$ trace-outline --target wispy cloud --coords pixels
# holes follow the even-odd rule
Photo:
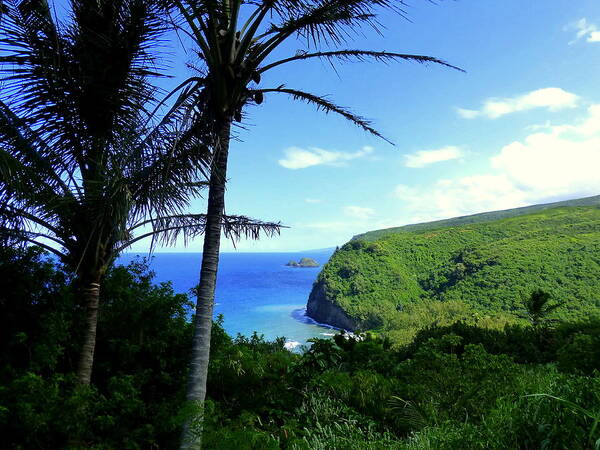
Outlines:
[[[365,207],[355,206],[347,206],[343,208],[344,214],[348,216],[353,218],[366,220],[369,219],[375,215],[375,211],[371,208]]]
[[[481,112],[477,110],[466,109],[462,108],[456,108],[456,110],[459,116],[466,119],[472,119],[477,117],[481,115]]]
[[[543,131],[534,132],[523,139],[509,143],[490,159],[493,172],[449,179],[443,179],[429,186],[413,186],[397,185],[392,193],[404,203],[403,208],[412,214],[410,222],[419,222],[463,215],[486,211],[504,209],[560,199],[581,197],[600,193],[600,178],[597,173],[597,168],[600,164],[600,103],[589,107],[585,116],[579,120],[561,125],[546,125]]]
[[[317,222],[305,223],[296,224],[296,228],[305,228],[313,230],[318,230],[321,232],[350,232],[353,228],[353,224],[351,224],[347,221],[325,221],[321,222]]]
[[[453,146],[447,146],[442,148],[433,150],[422,150],[405,156],[405,166],[411,168],[422,168],[431,164],[445,161],[458,159],[464,156],[463,152],[459,147]]]
[[[576,38],[569,42],[570,46],[571,45],[578,41],[582,39],[589,43],[600,42],[600,31],[596,25],[588,22],[586,18],[584,18],[572,23],[564,28],[567,30],[577,30]]]
[[[277,162],[286,169],[301,169],[313,166],[320,165],[340,166],[351,160],[363,157],[373,152],[373,148],[366,146],[360,150],[352,153],[348,152],[326,150],[315,147],[311,147],[307,149],[296,147],[290,147],[284,151],[285,157]]]
[[[508,114],[539,108],[544,108],[552,111],[556,111],[568,108],[573,108],[577,106],[579,99],[577,95],[566,91],[560,88],[552,87],[548,88],[540,89],[515,97],[509,98],[490,98],[485,100],[481,109],[476,110],[457,108],[457,112],[460,117],[467,119],[472,119],[482,116],[492,119],[498,118]]]

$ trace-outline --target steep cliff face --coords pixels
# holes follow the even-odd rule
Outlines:
[[[324,280],[319,280],[314,284],[307,303],[307,315],[318,322],[323,323],[350,331],[354,331],[357,326],[354,320],[349,317],[344,311],[330,299],[327,296],[325,284]]]

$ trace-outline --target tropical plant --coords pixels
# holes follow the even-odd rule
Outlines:
[[[282,65],[304,60],[321,59],[329,61],[368,60],[384,61],[407,60],[423,63],[435,63],[453,67],[438,59],[427,56],[340,48],[359,27],[365,25],[378,29],[377,8],[386,8],[399,12],[403,3],[398,0],[173,0],[183,20],[178,28],[193,42],[200,61],[199,73],[182,83],[178,103],[191,100],[194,106],[194,122],[201,125],[202,137],[212,150],[214,163],[209,183],[206,230],[196,312],[194,345],[190,368],[188,400],[202,405],[206,394],[206,378],[210,349],[210,334],[221,230],[221,219],[225,205],[225,190],[228,156],[233,123],[241,121],[244,107],[249,104],[262,104],[265,94],[278,93],[315,106],[324,112],[338,114],[372,135],[383,138],[369,121],[321,96],[284,86],[264,87],[260,86],[262,74]],[[313,44],[318,49],[299,52],[283,59],[273,60],[270,55],[292,36],[305,39],[307,50]],[[200,434],[195,438],[184,439],[183,447],[200,445]]]
[[[155,70],[155,56],[151,53],[163,29],[162,10],[158,2],[151,0],[71,0],[69,21],[60,21],[53,15],[51,5],[45,0],[14,0],[6,3],[0,27],[0,68],[4,85],[0,103],[0,234],[4,240],[33,243],[55,254],[75,274],[82,302],[87,311],[86,331],[79,362],[78,379],[83,384],[90,384],[97,327],[100,283],[109,265],[120,252],[138,240],[152,236],[152,245],[173,243],[182,235],[187,239],[205,231],[205,215],[184,213],[185,208],[204,186],[211,158],[192,127],[186,127],[180,110],[172,110],[159,121],[149,109],[157,92],[148,82],[159,75]],[[222,226],[231,234],[252,233],[264,225],[243,217],[222,218]]]
[[[562,404],[573,411],[577,415],[592,421],[592,424],[588,436],[588,442],[589,448],[596,450],[600,449],[600,438],[594,440],[594,438],[600,422],[600,413],[588,410],[573,402],[550,394],[541,393],[539,394],[530,394],[525,397],[538,397],[550,399]]]
[[[549,292],[544,291],[540,289],[536,289],[531,293],[529,297],[524,300],[524,305],[526,312],[526,314],[531,323],[534,328],[538,328],[548,321],[548,315],[562,306],[565,302],[550,304],[552,296]]]
[[[72,0],[71,7],[72,20],[63,24],[54,17],[47,1],[8,1],[0,29],[4,51],[0,58],[5,85],[0,106],[0,222],[3,238],[36,244],[55,254],[75,273],[87,315],[86,332],[80,358],[78,376],[81,383],[90,384],[95,342],[100,283],[110,263],[120,251],[139,239],[153,234],[167,241],[174,240],[183,224],[187,233],[193,235],[203,231],[204,216],[183,215],[180,210],[199,190],[194,184],[204,163],[200,155],[194,167],[165,171],[195,144],[191,139],[170,144],[177,132],[174,122],[165,122],[153,129],[145,108],[156,92],[147,82],[156,74],[151,71],[153,56],[148,53],[162,29],[157,5],[145,0],[103,0],[96,2]],[[144,233],[135,238],[133,233],[140,230]]]
[[[589,318],[582,322],[561,323],[548,331],[547,349],[541,356],[537,346],[530,345],[536,333],[530,326],[515,326],[495,331],[461,323],[446,327],[433,326],[421,332],[409,347],[391,348],[385,339],[369,333],[360,341],[339,335],[333,340],[315,339],[302,355],[288,352],[280,339],[270,343],[258,336],[230,338],[218,319],[213,326],[203,443],[206,449],[370,449],[597,448],[600,436],[600,379],[597,375],[600,321]],[[66,268],[37,248],[0,247],[0,433],[5,448],[176,448],[181,420],[187,416],[182,409],[193,325],[187,321],[188,296],[174,293],[171,283],[156,284],[145,261],[137,261],[126,267],[111,267],[103,280],[97,359],[94,369],[94,387],[73,390],[82,312],[73,307],[76,301]]]

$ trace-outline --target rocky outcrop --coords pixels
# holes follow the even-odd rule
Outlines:
[[[317,263],[314,259],[305,257],[300,259],[301,260],[297,262],[292,260],[287,263],[286,266],[295,267],[305,268],[314,267],[319,267],[319,263]]]
[[[307,303],[307,315],[319,323],[323,323],[350,331],[355,331],[357,325],[355,321],[346,314],[347,313],[327,297],[325,282],[320,280],[314,284]]]

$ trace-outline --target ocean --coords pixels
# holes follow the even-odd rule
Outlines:
[[[311,338],[332,336],[336,331],[330,327],[320,325],[305,315],[306,304],[313,283],[322,268],[296,268],[284,266],[288,261],[308,257],[314,259],[322,266],[333,253],[333,249],[296,253],[237,253],[231,252],[221,253],[215,298],[215,317],[219,314],[224,315],[224,328],[233,338],[239,333],[248,337],[255,331],[269,340],[285,336],[287,349],[300,348]],[[198,283],[201,259],[200,253],[154,253],[149,267],[157,274],[154,282],[171,281],[174,289],[178,293],[189,293],[191,288]],[[135,258],[148,256],[142,253],[124,253],[116,263],[126,265]],[[196,297],[190,296],[194,303]]]

